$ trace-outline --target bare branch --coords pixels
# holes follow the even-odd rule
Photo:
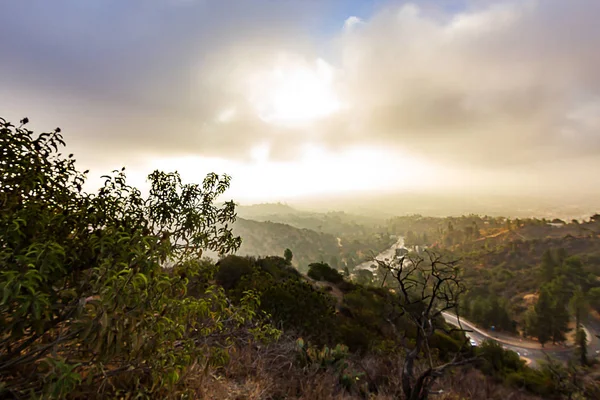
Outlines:
[[[437,330],[449,334],[456,332],[468,332],[461,326],[459,318],[459,328],[448,329],[438,321],[444,311],[457,310],[460,296],[465,290],[460,278],[457,266],[458,261],[446,261],[439,255],[426,250],[426,258],[419,255],[406,255],[396,260],[388,261],[376,260],[378,267],[394,278],[391,284],[396,291],[396,304],[401,311],[401,315],[405,316],[416,328],[416,335],[413,346],[408,346],[406,342],[402,340],[402,346],[407,350],[402,371],[402,387],[406,398],[412,400],[421,400],[426,399],[435,380],[443,375],[445,371],[453,367],[467,364],[472,362],[476,359],[472,357],[464,357],[463,349],[468,340],[464,341],[450,362],[436,366],[430,341]],[[420,354],[424,354],[427,360],[428,368],[417,377],[415,373],[415,363]],[[399,337],[395,324],[388,318],[394,332]]]

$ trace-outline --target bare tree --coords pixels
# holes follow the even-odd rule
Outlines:
[[[424,400],[428,398],[435,380],[444,374],[449,368],[473,362],[476,358],[467,356],[463,350],[466,340],[451,360],[445,364],[434,360],[430,342],[436,331],[443,331],[449,334],[456,331],[467,331],[461,328],[446,329],[441,320],[444,312],[457,309],[459,296],[466,290],[460,279],[457,261],[443,261],[441,256],[425,251],[426,257],[409,255],[390,261],[375,260],[381,269],[389,272],[386,277],[390,279],[388,286],[394,286],[395,295],[393,297],[396,308],[400,310],[400,315],[406,318],[413,324],[416,331],[414,342],[409,344],[405,335],[397,335],[406,351],[401,379],[403,392],[407,400]],[[422,355],[426,360],[427,368],[417,371],[414,364]],[[396,333],[396,326],[388,319]]]

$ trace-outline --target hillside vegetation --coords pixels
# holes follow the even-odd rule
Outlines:
[[[537,337],[540,330],[535,321],[553,319],[555,327],[545,327],[542,331],[555,329],[556,334],[551,334],[551,341],[562,341],[569,330],[570,315],[573,310],[569,303],[579,290],[585,298],[584,308],[588,305],[600,311],[600,218],[597,214],[585,221],[572,221],[567,223],[561,220],[496,218],[470,215],[461,217],[431,218],[417,216],[399,217],[390,221],[391,231],[405,235],[407,245],[418,245],[435,249],[454,259],[461,259],[464,280],[470,290],[463,300],[463,313],[474,321],[487,326],[517,332],[527,336]],[[552,299],[544,316],[536,305],[541,294]]]
[[[293,264],[301,271],[306,272],[309,264],[316,261],[326,262],[337,268],[351,270],[357,265],[390,246],[395,240],[389,233],[387,229],[379,226],[365,226],[350,222],[342,222],[343,217],[338,215],[310,213],[310,217],[292,217],[298,213],[291,214],[278,214],[278,218],[272,219],[286,222],[263,221],[238,218],[233,227],[233,232],[244,239],[238,253],[242,255],[262,256],[275,254],[280,256],[288,247],[294,254]],[[337,220],[330,229],[320,229],[333,220]],[[314,227],[316,230],[305,227]]]
[[[38,135],[25,128],[26,119],[17,127],[0,118],[0,398],[17,399],[192,399],[197,398],[218,399],[428,399],[434,393],[442,399],[511,399],[598,397],[598,389],[580,369],[550,361],[537,370],[529,369],[518,355],[490,342],[473,349],[463,331],[446,326],[441,312],[457,309],[467,288],[457,261],[438,255],[425,259],[411,253],[413,263],[381,263],[389,280],[377,286],[350,281],[334,266],[315,260],[307,265],[307,276],[293,267],[294,252],[258,257],[232,256],[243,242],[230,228],[237,223],[234,202],[216,203],[229,187],[229,177],[209,173],[201,184],[184,184],[177,173],[153,172],[149,177],[151,188],[146,196],[128,184],[123,170],[107,175],[103,186],[93,194],[83,190],[87,173],[76,170],[74,157],[60,155],[65,144],[59,130]],[[268,223],[269,229],[292,236],[294,231],[284,224]],[[219,254],[218,262],[204,257],[207,250]],[[561,261],[552,256],[553,273]]]

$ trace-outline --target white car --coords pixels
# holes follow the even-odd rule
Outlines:
[[[471,338],[469,341],[471,346],[475,347],[476,345],[477,347],[477,342],[473,339]]]

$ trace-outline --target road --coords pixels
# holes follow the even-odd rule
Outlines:
[[[506,349],[517,352],[520,356],[531,361],[530,366],[535,367],[541,361],[546,359],[546,355],[565,362],[574,356],[574,347],[544,349],[538,348],[536,344],[528,341],[520,343],[517,337],[510,339],[496,337],[493,333],[484,331],[468,321],[462,318],[459,319],[463,329],[471,330],[465,334],[478,344],[487,339],[495,341],[499,343]],[[595,328],[600,328],[600,323],[590,324],[584,327],[590,334],[591,338],[588,338],[588,355],[591,357],[596,356],[600,351],[600,340],[594,335],[599,333]],[[459,327],[457,318],[454,314],[445,312],[443,315],[447,323]]]
[[[378,254],[374,259],[382,261],[390,260],[394,259],[396,255],[396,249],[405,248],[404,243],[404,237],[399,237],[396,243],[395,243],[389,248],[385,250]],[[368,269],[372,271],[374,270],[370,267],[373,265],[377,265],[375,261],[370,260],[362,263],[356,266],[355,265],[355,270],[364,269]]]
[[[542,349],[537,344],[530,341],[522,341],[517,337],[506,338],[506,335],[496,335],[492,332],[488,332],[478,327],[465,319],[461,318],[462,327],[471,330],[466,334],[478,344],[487,339],[493,340],[500,343],[505,348],[516,352],[522,357],[530,361],[530,365],[534,367],[541,361],[546,359],[546,355],[565,362],[574,356],[574,346],[561,348],[554,347],[547,349]],[[583,327],[586,333],[588,340],[588,357],[600,357],[600,321],[590,317]],[[389,248],[377,255],[376,259],[381,260],[390,260],[394,258],[396,254],[396,249],[404,248],[404,237],[399,237],[397,242]],[[454,314],[447,312],[443,314],[446,321],[450,324],[457,326],[458,322]],[[368,261],[356,266],[356,269],[370,269],[374,262]]]

